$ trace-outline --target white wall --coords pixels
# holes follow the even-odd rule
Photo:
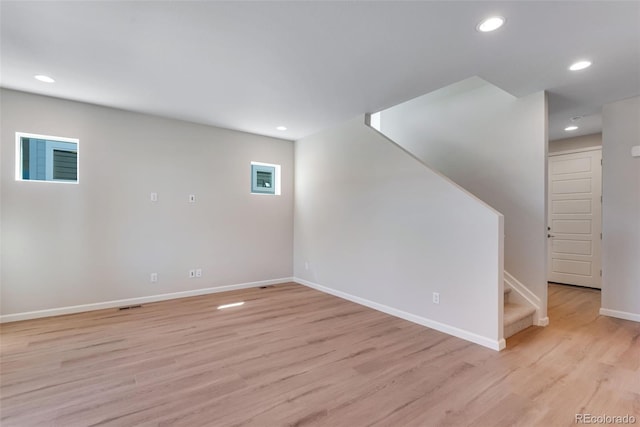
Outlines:
[[[359,117],[339,126],[295,142],[295,176],[294,275],[300,282],[493,348],[503,346],[501,317],[502,241],[502,216],[454,184],[429,169],[379,133],[364,124],[364,117]],[[432,304],[432,292],[440,292],[440,305]]]
[[[603,239],[602,243],[603,255],[602,314],[640,321],[640,158],[631,156],[631,147],[640,145],[640,97],[635,97],[603,106]]]
[[[597,134],[592,134],[574,137],[555,140],[549,142],[549,152],[552,153],[571,150],[575,150],[593,147],[597,147],[602,145],[602,133],[595,133]]]
[[[2,141],[1,227],[2,233],[1,312],[5,320],[20,318],[12,314],[132,298],[292,277],[293,209],[293,142],[7,90],[1,90]],[[15,131],[80,138],[80,181],[79,185],[14,181]],[[250,195],[250,161],[282,164],[282,196]],[[203,278],[187,279],[188,269],[202,267]],[[150,284],[150,272],[159,273],[159,283]],[[160,195],[157,203],[149,202],[152,190]],[[189,193],[198,196],[195,204],[187,203]]]
[[[526,286],[541,302],[539,317],[546,318],[547,283],[546,279],[546,182],[547,144],[546,125],[547,119],[545,94],[541,92],[519,99],[478,78],[471,78],[381,112],[381,131],[432,168],[439,171],[502,213],[505,218],[505,269]]]

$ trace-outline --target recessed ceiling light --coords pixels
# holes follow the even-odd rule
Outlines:
[[[572,125],[573,126],[569,126],[564,129],[566,131],[573,131],[578,129],[578,126]]]
[[[481,32],[489,32],[494,31],[501,27],[505,22],[505,18],[500,16],[494,16],[486,19],[477,25],[476,29]]]
[[[587,68],[593,64],[589,61],[585,60],[581,60],[581,61],[576,62],[569,67],[569,70],[574,71],[582,70]]]
[[[280,126],[276,127],[277,130],[282,131],[286,131],[287,129],[287,127],[283,126]]]
[[[34,78],[42,82],[49,83],[54,83],[55,81],[54,79],[46,75],[35,75]]]

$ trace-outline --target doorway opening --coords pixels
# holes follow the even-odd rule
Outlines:
[[[549,286],[547,298],[551,298],[550,294],[554,293],[555,297],[575,295],[571,290],[588,289],[600,292],[602,285],[602,133],[549,142],[549,147],[547,175],[548,184],[547,199],[547,279]]]

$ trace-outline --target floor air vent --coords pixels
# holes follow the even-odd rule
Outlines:
[[[129,306],[120,307],[117,309],[121,311],[123,310],[127,310],[131,309],[140,308],[143,306],[141,305],[133,305]]]

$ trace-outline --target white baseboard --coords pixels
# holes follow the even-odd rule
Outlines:
[[[640,314],[633,313],[615,310],[600,308],[599,313],[601,315],[627,320],[638,322],[640,322]]]
[[[103,302],[64,307],[34,311],[3,315],[0,316],[0,323],[5,323],[47,317],[77,313],[140,304],[203,295],[241,289],[272,285],[295,281],[291,276],[286,278],[275,279],[231,285],[170,293]]]
[[[543,318],[539,318],[537,322],[537,325],[540,326],[548,326],[549,324],[549,317],[545,317]]]
[[[434,329],[439,331],[480,345],[495,350],[500,351],[506,347],[505,339],[495,340],[455,327],[426,318],[409,313],[386,305],[375,302],[324,286],[302,279],[294,277],[293,281],[317,290],[385,313],[396,317]]]

